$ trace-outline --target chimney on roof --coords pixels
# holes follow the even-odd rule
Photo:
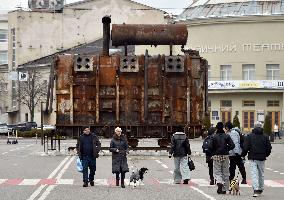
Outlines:
[[[103,28],[103,50],[102,54],[107,56],[109,55],[109,51],[110,37],[110,26],[111,20],[110,16],[105,16],[102,18]]]

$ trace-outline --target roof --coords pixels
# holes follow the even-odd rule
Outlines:
[[[176,18],[176,21],[181,21],[211,18],[223,18],[230,17],[253,16],[284,16],[284,0],[199,0],[193,3],[181,14]]]
[[[97,0],[83,0],[81,1],[75,2],[73,3],[67,4],[63,7],[71,7],[86,3],[94,1],[99,1]],[[147,7],[149,10],[155,10],[160,11],[164,13],[168,13],[164,11],[150,6],[140,3],[137,2],[132,0],[126,0],[124,1],[128,1],[136,4],[139,5]],[[147,10],[146,8],[145,10]]]
[[[62,54],[82,54],[89,55],[94,54],[92,55],[99,54],[102,52],[103,44],[103,39],[100,39],[93,42],[76,46],[73,47],[68,49],[63,50],[47,56],[37,59],[33,60],[23,64],[19,65],[19,69],[20,68],[26,67],[32,65],[37,65],[46,66],[46,64],[50,64],[53,61],[54,57],[54,56]],[[120,54],[124,53],[124,47],[114,47],[110,45],[110,54],[113,52],[117,52]],[[133,45],[129,45],[127,49],[128,49],[128,53],[129,55],[134,54],[135,48]]]

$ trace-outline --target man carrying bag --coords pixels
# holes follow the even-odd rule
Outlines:
[[[170,159],[173,154],[174,160],[175,169],[174,172],[174,183],[176,184],[180,184],[181,180],[183,180],[183,184],[188,184],[188,183],[190,179],[190,171],[188,163],[188,155],[191,155],[191,153],[189,141],[185,133],[183,132],[184,130],[182,126],[178,126],[176,131],[173,135],[171,141],[171,147],[169,153],[169,155]]]
[[[101,144],[98,138],[95,134],[90,132],[90,128],[88,127],[84,127],[83,132],[83,133],[78,140],[77,147],[78,156],[82,162],[83,170],[83,187],[88,187],[88,183],[89,181],[91,186],[94,186],[94,177],[96,169],[96,160],[99,156],[99,152],[101,147]],[[90,169],[90,173],[88,178],[88,168]]]

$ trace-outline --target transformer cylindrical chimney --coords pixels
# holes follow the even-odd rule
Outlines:
[[[102,54],[107,56],[109,55],[109,51],[110,35],[110,26],[111,20],[110,16],[105,16],[102,18],[103,28],[103,50]]]

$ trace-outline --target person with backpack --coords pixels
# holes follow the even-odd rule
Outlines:
[[[206,158],[206,163],[208,164],[210,180],[210,185],[214,185],[213,167],[212,152],[213,145],[212,143],[214,134],[216,130],[214,127],[212,127],[208,129],[208,136],[204,139],[202,147],[203,151],[204,154],[205,152]]]
[[[188,138],[184,132],[184,130],[182,126],[178,126],[175,133],[173,135],[171,139],[171,141],[169,153],[169,158],[174,157],[174,163],[175,167],[173,177],[174,175],[174,183],[176,184],[180,184],[181,180],[183,180],[183,184],[188,184],[188,183],[190,179],[190,170],[188,164],[188,155],[191,155],[191,151],[189,142]]]
[[[260,122],[256,122],[256,123],[252,132],[246,136],[243,151],[242,156],[246,156],[248,153],[248,159],[250,162],[250,169],[252,178],[252,182],[253,190],[254,190],[253,197],[258,197],[263,192],[264,188],[264,171],[265,161],[267,157],[271,154],[272,147],[269,139],[268,136],[263,133],[263,130],[262,125]]]
[[[218,188],[217,190],[217,194],[226,194],[226,191],[230,190],[229,189],[229,151],[235,148],[235,147],[234,143],[229,135],[225,133],[224,128],[224,126],[222,122],[218,122],[216,126],[217,131],[213,138],[212,142],[213,146],[212,150],[213,154],[212,158],[213,160],[213,167],[214,177],[216,180]]]
[[[234,143],[235,147],[233,150],[229,151],[230,166],[229,168],[230,174],[229,179],[230,181],[234,179],[235,177],[235,173],[236,167],[237,165],[242,176],[242,179],[241,184],[247,184],[246,177],[246,172],[243,160],[241,156],[242,152],[241,143],[241,139],[240,135],[237,131],[233,129],[233,125],[229,120],[225,125],[225,129],[226,129],[228,136],[229,134]]]

